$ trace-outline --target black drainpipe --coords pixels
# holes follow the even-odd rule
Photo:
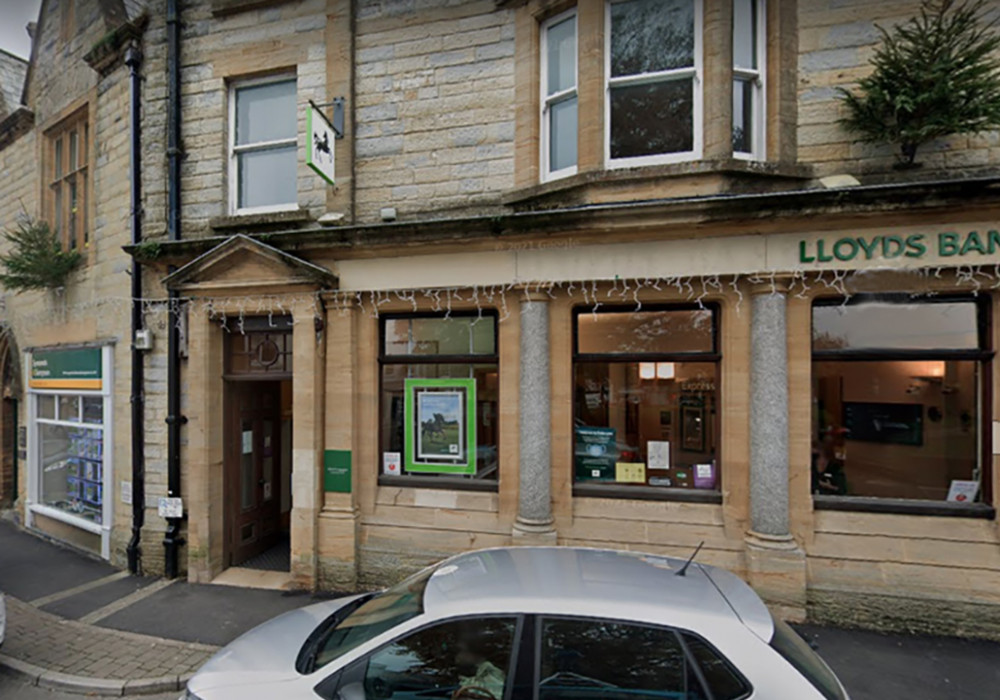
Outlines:
[[[180,241],[180,161],[182,154],[180,146],[181,109],[180,96],[180,12],[178,0],[168,0],[166,24],[167,35],[168,129],[167,135],[168,185],[167,234],[170,241]],[[169,289],[168,294],[170,313],[168,336],[167,379],[167,442],[168,496],[180,498],[181,490],[180,435],[181,425],[186,422],[180,411],[180,376],[179,355],[181,314],[177,292]],[[176,578],[178,574],[179,547],[184,542],[180,536],[181,518],[168,518],[164,540],[165,578]]]
[[[135,347],[136,333],[143,327],[142,298],[142,267],[134,256],[131,267],[131,423],[132,516],[132,534],[126,550],[129,572],[134,575],[142,575],[141,556],[141,533],[144,522],[145,507],[144,420],[144,362],[143,351]],[[138,46],[132,45],[125,52],[125,63],[129,70],[130,92],[130,162],[131,194],[130,198],[131,243],[134,247],[142,242],[141,181],[141,80],[139,72],[142,56]]]

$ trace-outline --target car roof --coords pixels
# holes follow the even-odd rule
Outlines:
[[[433,617],[483,613],[540,613],[595,616],[645,621],[697,630],[703,624],[744,625],[766,642],[773,635],[773,622],[765,605],[751,588],[739,578],[725,570],[694,562],[682,577],[677,574],[686,560],[641,552],[575,547],[505,547],[462,553],[437,565],[424,591],[424,611]]]

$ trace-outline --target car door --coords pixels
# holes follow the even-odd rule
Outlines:
[[[507,616],[454,618],[434,623],[409,632],[354,662],[316,687],[317,695],[328,700],[506,700],[511,699],[521,621],[518,616]]]
[[[537,700],[740,700],[751,697],[752,690],[745,678],[712,647],[700,637],[668,628],[625,621],[594,618],[543,616],[538,621]]]

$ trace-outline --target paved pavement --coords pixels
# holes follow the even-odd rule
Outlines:
[[[30,684],[16,677],[0,675],[0,697],[4,700],[93,700],[91,696],[37,687]],[[123,700],[177,700],[179,694],[176,690],[154,695],[132,696],[125,696]]]
[[[119,696],[139,687],[148,692],[169,691],[161,697],[175,699],[183,677],[198,667],[213,650],[274,615],[329,597],[130,577],[102,562],[17,530],[11,523],[0,521],[0,589],[8,594],[9,622],[8,638],[0,654],[0,663],[32,664],[37,682],[83,691],[85,683],[70,684],[66,678],[115,680]],[[844,682],[853,700],[902,699],[996,700],[1000,686],[1000,644],[982,641],[899,635],[802,625],[799,631],[818,642],[820,652]],[[51,692],[0,676],[0,697],[4,700],[58,700],[82,697]]]

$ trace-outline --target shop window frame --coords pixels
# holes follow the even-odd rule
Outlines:
[[[716,418],[718,434],[721,438],[723,417],[721,412],[723,391],[722,356],[719,345],[722,320],[721,306],[717,302],[691,303],[664,303],[642,304],[641,308],[627,304],[591,304],[574,306],[571,315],[572,330],[571,361],[571,421],[575,421],[577,394],[575,371],[577,363],[594,362],[632,363],[645,362],[691,362],[714,363],[716,367],[716,395],[719,399]],[[712,312],[712,347],[710,352],[696,351],[668,353],[579,353],[579,316],[587,314],[674,311],[705,311]],[[719,505],[723,503],[722,486],[724,469],[723,462],[723,446],[720,439],[716,449],[717,485],[716,489],[694,489],[640,485],[590,484],[577,482],[575,478],[575,456],[571,454],[572,497],[587,497],[655,501],[676,501]]]
[[[496,364],[499,372],[500,360],[499,312],[495,309],[484,309],[477,311],[449,311],[405,312],[380,314],[378,320],[377,396],[376,409],[378,415],[377,446],[377,486],[383,486],[433,489],[455,491],[498,492],[500,480],[500,452],[498,443],[497,457],[498,461],[497,479],[491,480],[478,480],[446,475],[427,476],[418,474],[384,475],[381,461],[384,435],[381,403],[384,391],[384,377],[383,368],[388,365],[433,364],[462,364],[475,365]],[[429,354],[386,354],[386,324],[391,320],[417,319],[433,318],[479,318],[484,322],[492,322],[494,331],[494,352],[490,354],[437,355]],[[500,414],[495,417],[499,426]]]
[[[815,362],[853,362],[944,360],[949,361],[975,361],[979,363],[979,404],[981,408],[977,428],[980,434],[978,449],[980,468],[980,486],[981,502],[969,504],[917,499],[811,494],[814,510],[825,510],[993,519],[996,515],[992,485],[992,444],[993,360],[995,356],[992,335],[992,300],[989,295],[966,293],[944,294],[917,298],[902,292],[862,293],[849,296],[823,296],[814,298],[810,307],[809,324],[810,358],[810,401],[812,401],[812,368]],[[879,348],[813,350],[814,310],[818,307],[861,305],[873,301],[892,303],[905,303],[926,305],[961,302],[976,304],[978,349],[917,349]]]
[[[692,0],[694,20],[694,40],[692,66],[625,76],[612,76],[612,6],[625,0],[605,0],[604,14],[603,99],[604,121],[604,168],[608,170],[699,161],[703,159],[704,143],[704,51],[704,0]],[[690,80],[692,87],[692,146],[690,150],[637,156],[613,158],[611,150],[612,134],[611,107],[612,88],[679,83]]]

